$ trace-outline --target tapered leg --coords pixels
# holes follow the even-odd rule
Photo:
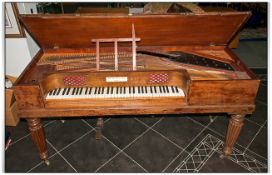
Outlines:
[[[224,154],[225,156],[229,156],[232,152],[233,147],[236,142],[237,139],[239,135],[244,123],[243,123],[245,115],[231,115],[230,121],[229,122],[228,129],[225,142],[224,149]]]
[[[47,148],[46,146],[44,130],[42,125],[40,121],[40,119],[36,118],[30,118],[32,119],[27,119],[28,125],[28,127],[31,133],[32,139],[38,150],[40,155],[40,158],[45,161],[46,164],[49,165],[48,156]]]
[[[98,139],[101,139],[102,135],[102,130],[104,123],[102,118],[98,118],[96,126],[96,137],[95,135],[96,139],[100,140]]]

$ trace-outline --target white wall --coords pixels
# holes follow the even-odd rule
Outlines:
[[[6,55],[5,53],[6,59],[5,65],[6,67],[6,75],[11,75],[17,77],[18,77],[27,65],[31,60],[30,52],[29,52],[27,43],[26,38],[8,38],[5,43],[5,47]]]
[[[5,73],[7,75],[11,75],[17,77],[21,74],[24,69],[35,55],[38,52],[39,48],[38,46],[28,33],[26,31],[26,38],[6,38],[5,43]],[[33,9],[33,13],[37,13],[36,4],[37,3],[17,3],[18,9],[21,14],[30,14],[31,12],[30,8],[31,9]]]

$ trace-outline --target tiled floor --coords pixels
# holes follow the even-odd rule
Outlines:
[[[47,138],[47,143],[49,154],[50,166],[46,166],[40,159],[27,130],[26,121],[22,120],[17,127],[6,127],[6,130],[11,131],[12,144],[5,153],[5,171],[8,172],[267,172],[267,78],[266,74],[258,74],[262,81],[260,89],[256,100],[257,108],[253,115],[247,117],[240,137],[235,147],[234,153],[231,157],[220,159],[219,156],[222,150],[222,146],[228,122],[228,118],[224,115],[220,115],[212,116],[215,121],[211,122],[208,115],[185,115],[133,116],[126,116],[122,117],[106,118],[103,133],[103,138],[100,140],[95,140],[95,118],[67,119],[64,124],[58,118],[50,120],[43,121]]]

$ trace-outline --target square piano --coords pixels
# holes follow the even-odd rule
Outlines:
[[[225,113],[231,115],[226,135],[224,149],[224,156],[229,156],[243,126],[244,117],[255,110],[255,99],[260,82],[252,72],[227,46],[243,26],[250,16],[250,12],[206,12],[204,13],[154,14],[124,15],[120,14],[48,15],[24,15],[19,18],[26,29],[41,48],[17,80],[14,86],[14,92],[19,110],[18,114],[22,118],[26,118],[33,141],[39,152],[40,158],[48,164],[48,155],[43,127],[41,123],[41,118],[60,117],[79,117],[86,116],[98,118],[96,130],[96,139],[100,139],[104,116],[155,114],[170,114]]]

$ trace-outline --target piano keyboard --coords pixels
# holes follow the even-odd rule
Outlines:
[[[60,88],[52,90],[48,93],[46,99],[71,99],[80,98],[84,99],[93,98],[91,99],[100,98],[127,98],[148,97],[184,97],[184,93],[182,89],[176,86],[140,86],[134,87],[136,86],[127,87],[123,86],[125,87],[80,87]]]

